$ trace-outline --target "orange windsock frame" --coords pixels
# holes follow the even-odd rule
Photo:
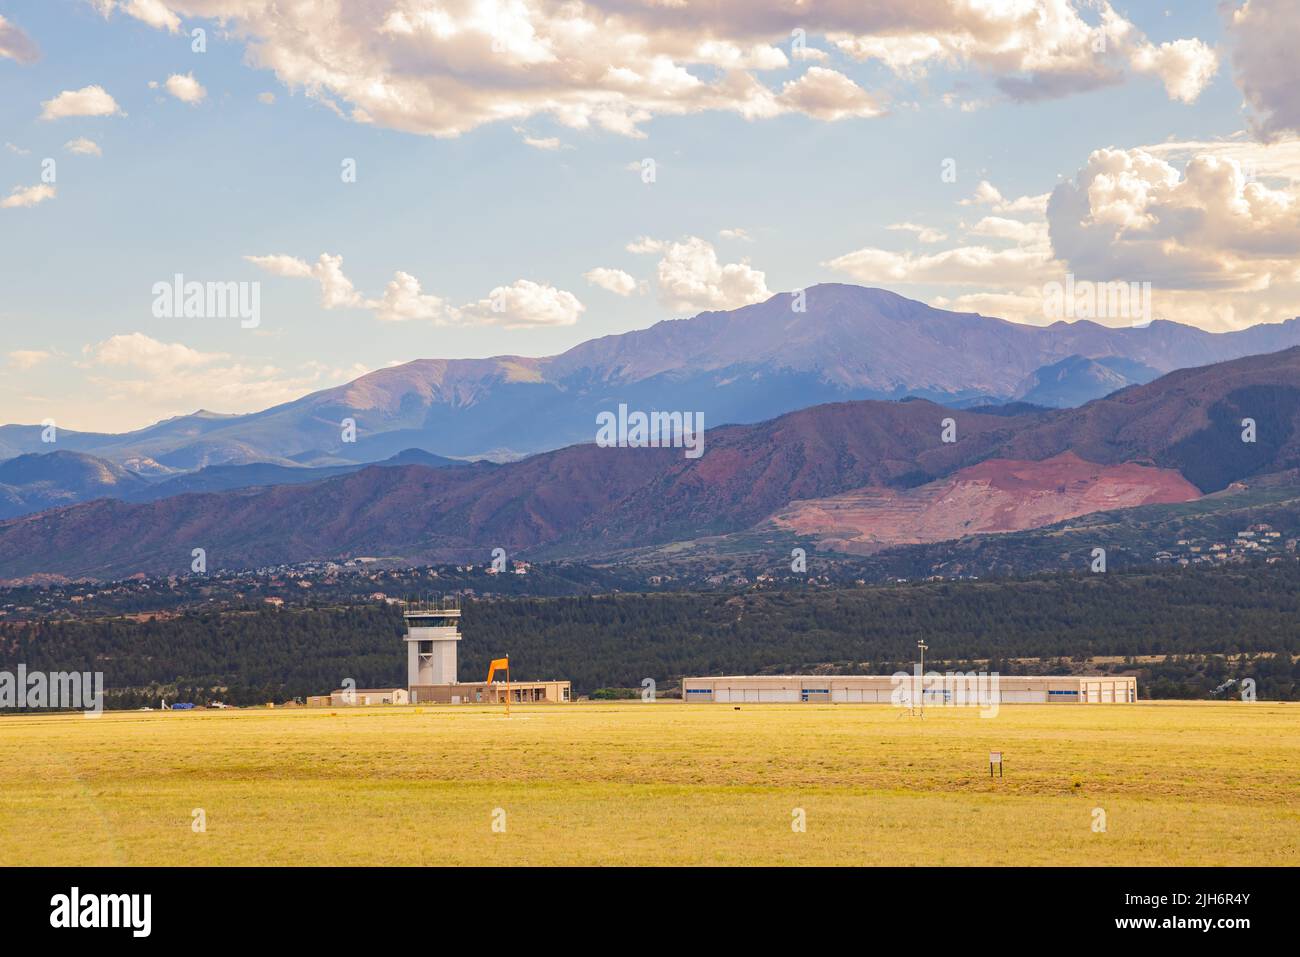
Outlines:
[[[509,716],[510,702],[511,693],[510,689],[509,672],[509,655],[504,657],[491,660],[487,678],[487,682],[490,686],[495,674],[498,669],[504,670],[506,675],[506,715]]]

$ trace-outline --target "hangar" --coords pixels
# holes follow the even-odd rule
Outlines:
[[[788,675],[692,677],[682,679],[683,700],[688,702],[805,703],[894,703],[895,688],[904,697],[918,693],[918,685],[923,684],[926,706],[974,703],[976,693],[985,694],[989,703],[1062,703],[1066,704],[1133,703],[1138,699],[1135,676],[978,676],[973,673],[940,674],[928,673],[922,681],[913,675],[834,676]]]

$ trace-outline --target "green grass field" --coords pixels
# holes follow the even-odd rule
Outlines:
[[[1132,706],[1004,706],[996,718],[982,719],[975,709],[930,709],[922,722],[882,705],[699,705],[629,702],[517,707],[512,715],[474,707],[109,713],[95,720],[76,715],[6,716],[0,725],[0,864],[374,864],[518,864],[1275,865],[1300,863],[1300,706],[1274,703],[1144,703]],[[1004,751],[1006,777],[989,780],[988,751]],[[806,832],[791,829],[795,808],[805,811]],[[193,811],[202,808],[207,831],[192,829]],[[505,833],[492,830],[496,809],[504,811]],[[1093,831],[1097,807],[1105,813],[1105,832]]]

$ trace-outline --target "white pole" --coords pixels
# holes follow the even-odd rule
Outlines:
[[[921,717],[924,718],[924,654],[927,647],[923,639],[918,642],[918,647],[920,651],[920,674],[919,678],[920,688],[920,709]]]

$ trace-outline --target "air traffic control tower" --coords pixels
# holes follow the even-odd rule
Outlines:
[[[410,704],[502,704],[508,700],[513,703],[561,703],[571,701],[571,686],[568,680],[525,681],[459,682],[457,671],[457,644],[461,640],[460,625],[462,611],[458,598],[446,598],[430,602],[406,603],[403,609],[408,653],[408,695]]]
[[[405,639],[408,650],[408,687],[423,685],[457,685],[457,644],[461,639],[459,628],[461,610],[456,600],[439,600],[431,603],[408,603],[403,613],[407,631]]]

